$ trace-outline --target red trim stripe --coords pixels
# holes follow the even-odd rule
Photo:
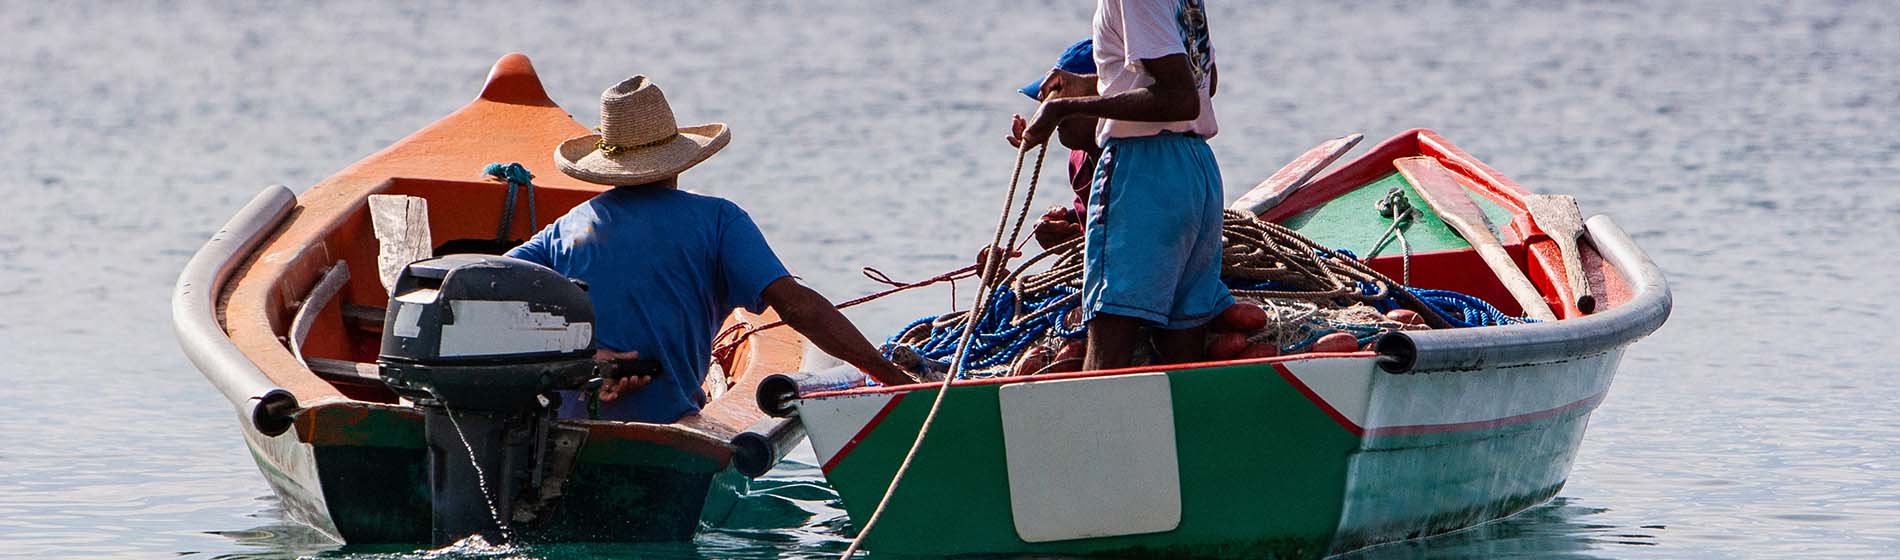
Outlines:
[[[1034,382],[1143,373],[1187,371],[1206,368],[1261,364],[1274,364],[1313,359],[1374,357],[1375,353],[1368,351],[1357,351],[1346,353],[1307,353],[1284,356],[1217,361],[1183,364],[1163,364],[1116,369],[1027,376],[1012,376],[952,381],[951,387],[961,387]],[[936,389],[941,386],[941,382],[926,382],[895,386],[862,387],[842,390],[817,392],[807,395],[800,395],[799,400],[844,396],[851,396],[886,393],[908,393],[912,391]]]
[[[1337,423],[1355,436],[1363,436],[1365,433],[1364,429],[1353,422],[1301,381],[1287,368],[1280,364],[1274,364],[1274,370],[1294,388],[1329,416]]]
[[[1496,419],[1458,423],[1413,425],[1375,428],[1370,431],[1371,435],[1380,436],[1413,435],[1479,430],[1531,422],[1560,415],[1581,408],[1592,408],[1602,400],[1605,394],[1600,393],[1571,403],[1554,408]]]
[[[848,454],[878,426],[893,411],[906,395],[901,393],[896,395],[891,399],[849,440],[829,459],[821,466],[821,472],[829,474],[840,460]]]
[[[1274,368],[1283,379],[1342,427],[1356,436],[1384,436],[1415,435],[1480,430],[1530,422],[1563,414],[1581,408],[1592,408],[1601,402],[1606,393],[1600,393],[1557,407],[1501,418],[1467,422],[1439,424],[1427,424],[1381,427],[1368,429],[1353,422],[1320,396],[1283,365],[1274,364]]]

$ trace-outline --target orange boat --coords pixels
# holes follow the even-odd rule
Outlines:
[[[478,178],[485,164],[515,162],[550,171],[552,147],[587,130],[549,99],[527,57],[511,53],[494,65],[478,98],[457,111],[309,188],[301,196],[282,186],[266,187],[194,256],[179,278],[173,297],[174,327],[188,357],[237,408],[244,441],[291,518],[348,544],[429,542],[431,537],[431,474],[423,412],[385,385],[376,365],[389,294],[379,280],[379,242],[372,230],[370,195],[421,197],[434,212],[426,227],[433,240],[495,240],[499,223],[507,227],[502,242],[531,236],[530,223],[548,223],[605,188],[546,172],[534,181],[534,197],[515,197],[509,183]],[[749,474],[763,473],[799,435],[794,425],[766,419],[753,400],[754,388],[767,373],[801,370],[805,342],[787,328],[754,335],[713,361],[726,375],[708,375],[708,402],[701,415],[676,425],[582,420],[559,423],[576,429],[555,504],[527,522],[518,514],[495,522],[530,540],[636,541],[690,539],[701,521],[723,515]],[[772,318],[740,313],[728,321],[756,326]],[[513,219],[503,218],[505,201],[514,202]]]

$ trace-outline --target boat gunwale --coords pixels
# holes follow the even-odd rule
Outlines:
[[[1394,359],[1381,361],[1380,367],[1389,373],[1416,373],[1518,367],[1564,361],[1613,351],[1652,333],[1665,322],[1674,304],[1666,279],[1659,268],[1610,217],[1599,214],[1586,221],[1586,235],[1598,252],[1635,292],[1625,301],[1596,313],[1539,323],[1389,333],[1375,342],[1375,352]]]
[[[278,436],[293,427],[289,418],[278,418],[277,414],[298,408],[297,396],[280,386],[239,348],[224,329],[219,302],[228,283],[234,279],[241,265],[249,262],[257,249],[298,208],[297,196],[282,184],[265,187],[194,253],[176,280],[171,300],[173,328],[181,349],[207,380],[238,409],[243,425],[266,436]]]
[[[1157,364],[1111,369],[1024,376],[1001,376],[953,381],[949,386],[953,388],[1064,380],[1163,372],[1184,372],[1196,370],[1242,366],[1269,365],[1310,360],[1341,358],[1367,358],[1379,356],[1373,351],[1363,351],[1349,352],[1307,353],[1259,358],[1249,358],[1176,364]],[[893,386],[873,386],[815,392],[797,397],[794,401],[898,393],[936,389],[945,386],[940,382],[923,382]]]

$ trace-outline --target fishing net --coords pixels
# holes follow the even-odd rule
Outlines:
[[[1247,343],[1270,345],[1275,354],[1303,353],[1328,334],[1347,332],[1361,346],[1385,333],[1403,329],[1450,328],[1511,324],[1529,320],[1506,315],[1480,299],[1457,292],[1409,288],[1368,267],[1349,252],[1324,247],[1286,227],[1229,211],[1223,220],[1223,280],[1241,304],[1258,306],[1267,314],[1266,326],[1246,333]],[[977,378],[1080,370],[1079,353],[1064,357],[1064,349],[1078,345],[1086,335],[1081,312],[1082,240],[1075,239],[1054,246],[1024,261],[1000,281],[993,297],[978,318],[962,377]],[[940,378],[948,370],[962,330],[973,314],[967,310],[920,318],[899,331],[884,347],[887,358],[927,378]],[[1387,313],[1401,308],[1417,313],[1418,322],[1399,321]],[[1028,352],[1052,356],[1026,369],[1019,362]],[[1133,358],[1137,366],[1152,360],[1152,348],[1140,347]]]

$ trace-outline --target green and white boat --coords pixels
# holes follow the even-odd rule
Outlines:
[[[1247,557],[1321,557],[1386,542],[1449,532],[1511,515],[1551,499],[1565,484],[1590,416],[1604,398],[1626,347],[1661,326],[1672,307],[1666,281],[1651,260],[1606,216],[1587,220],[1579,260],[1583,274],[1566,273],[1561,245],[1529,218],[1531,194],[1429,130],[1406,132],[1294,191],[1258,217],[1296,229],[1323,245],[1367,253],[1390,223],[1370,208],[1394,186],[1419,197],[1394,160],[1422,156],[1444,167],[1486,214],[1502,244],[1559,320],[1504,326],[1407,331],[1384,335],[1370,350],[953,382],[929,436],[865,544],[870,550],[912,554],[1098,554]],[[790,398],[788,411],[802,420],[824,472],[856,523],[871,517],[915,437],[941,385],[929,384],[805,391]],[[1409,230],[1411,285],[1474,294],[1517,316],[1525,313],[1476,252],[1428,207]],[[1404,256],[1374,258],[1372,267],[1396,277]],[[1593,314],[1577,306],[1580,286],[1595,296]]]

